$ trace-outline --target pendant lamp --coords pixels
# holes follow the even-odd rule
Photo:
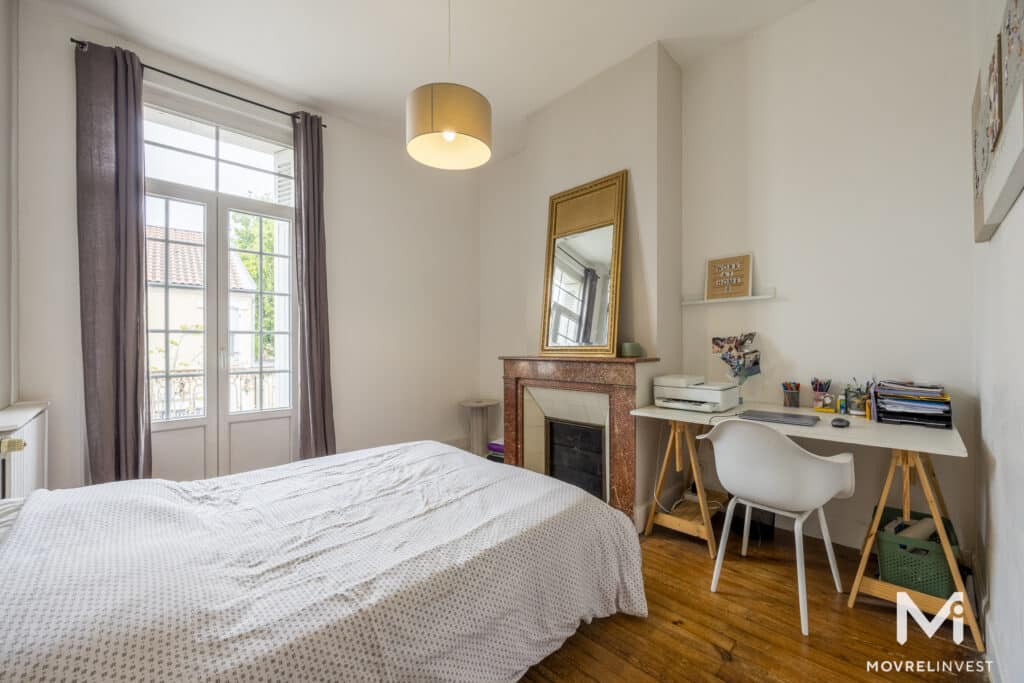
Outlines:
[[[463,170],[477,167],[487,162],[491,157],[492,127],[492,115],[490,103],[482,94],[467,86],[448,82],[435,82],[418,87],[409,94],[406,104],[406,141],[408,154],[418,162],[431,167],[449,170]],[[448,64],[449,76],[451,71],[452,17],[451,0],[448,2]]]

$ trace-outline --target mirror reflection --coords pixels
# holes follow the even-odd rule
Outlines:
[[[613,247],[613,224],[560,237],[555,240],[548,328],[548,345],[553,346],[602,346],[608,344],[609,322],[609,301]]]

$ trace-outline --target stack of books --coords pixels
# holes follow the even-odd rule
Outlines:
[[[951,401],[943,386],[899,380],[881,380],[874,385],[871,391],[871,414],[873,419],[880,422],[894,424],[913,424],[948,429],[952,427],[952,410]]]
[[[492,441],[487,444],[488,452],[486,457],[490,460],[498,462],[504,462],[504,455],[505,447],[503,437]]]

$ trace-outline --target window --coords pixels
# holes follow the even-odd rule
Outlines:
[[[239,133],[223,127],[202,122],[147,105],[144,109],[146,177],[287,206],[294,206],[293,150],[288,146]]]
[[[229,415],[291,408],[292,401],[291,286],[291,236],[294,190],[292,148],[280,142],[270,141],[152,106],[144,107],[147,186],[146,209],[148,367],[151,396],[151,419],[155,422],[216,417],[221,407]]]
[[[235,412],[288,407],[290,402],[289,360],[290,356],[290,305],[288,284],[290,280],[289,239],[290,225],[286,222],[232,210],[229,214],[229,353],[230,357],[229,384],[229,411]]]
[[[554,270],[551,314],[553,318],[550,334],[550,344],[555,345],[576,344],[578,340],[578,332],[582,307],[582,279],[564,268],[556,261]]]
[[[206,349],[205,305],[206,289],[205,206],[168,198],[146,195],[146,261],[148,349],[152,420],[198,417],[205,415],[204,372]]]

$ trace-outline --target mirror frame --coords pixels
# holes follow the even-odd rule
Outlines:
[[[578,356],[613,357],[617,356],[622,240],[628,171],[624,170],[551,196],[549,202],[548,230],[540,337],[541,356]],[[600,346],[552,346],[548,342],[555,239],[608,225],[613,225],[607,344]]]

